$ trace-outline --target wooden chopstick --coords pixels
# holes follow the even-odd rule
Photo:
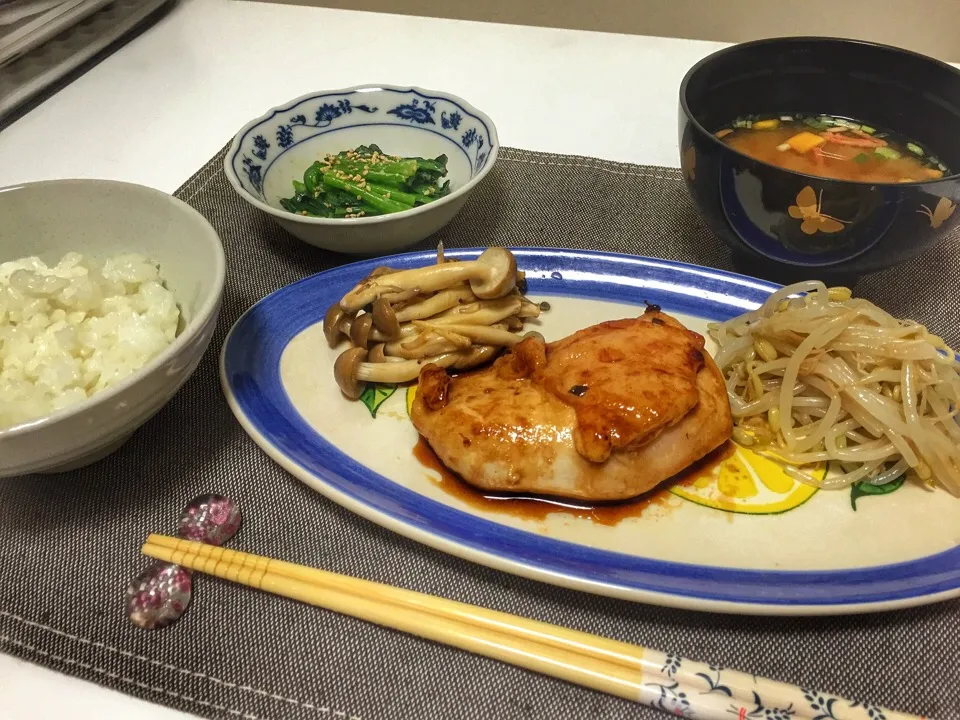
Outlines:
[[[586,643],[566,639],[567,633],[593,639],[590,635],[540,623],[556,634],[533,631],[516,634],[492,622],[469,623],[456,618],[455,610],[441,608],[451,601],[323,571],[180,539],[151,535],[143,548],[144,554],[218,577],[413,634],[632,700],[636,700],[641,672],[636,668],[582,654],[573,647],[586,649]],[[420,596],[420,603],[391,602],[390,591],[399,591],[396,595]],[[282,575],[276,571],[277,564],[296,576]],[[502,614],[516,623],[533,621]]]
[[[574,650],[584,655],[639,670],[643,668],[643,650],[637,646],[504,613],[374,582],[341,575],[327,571],[203,544],[189,547],[191,552],[202,558],[213,558],[226,564],[261,568],[266,572],[319,586],[353,594],[360,594],[376,600],[430,613],[436,616],[464,622],[474,626],[515,633],[555,647]],[[175,550],[184,550],[190,543],[177,538],[151,534],[146,543]]]
[[[790,707],[792,720],[815,718],[818,712],[799,687],[736,671],[718,668],[646,648],[442,598],[268,558],[161,535],[150,535],[141,552],[157,559],[439,642],[671,712],[710,720],[729,719],[731,712],[746,717],[761,700],[765,709]],[[835,698],[848,711],[845,720],[867,720],[870,706]],[[888,720],[905,720],[916,717],[879,708]]]

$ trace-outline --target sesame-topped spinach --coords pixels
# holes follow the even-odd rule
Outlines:
[[[293,180],[294,196],[279,200],[284,209],[301,215],[328,218],[359,218],[401,212],[433,201],[450,193],[449,180],[439,183],[447,175],[446,154],[433,159],[417,157],[399,157],[386,154],[376,145],[371,144],[327,156],[321,161],[314,162],[304,173],[302,181]]]

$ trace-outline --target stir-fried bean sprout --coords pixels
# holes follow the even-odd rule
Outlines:
[[[960,386],[957,355],[943,341],[916,322],[898,320],[866,300],[852,298],[849,289],[810,280],[777,290],[759,309],[711,326],[711,334],[720,346],[715,359],[724,374],[735,422],[734,440],[785,464],[787,473],[799,481],[834,490],[862,480],[877,485],[889,482],[905,473],[960,497],[960,425],[957,421]],[[819,483],[804,469],[826,461],[834,469]]]

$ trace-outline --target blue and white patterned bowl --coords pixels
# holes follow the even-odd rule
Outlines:
[[[308,244],[339,252],[364,255],[382,254],[415,244],[442,228],[455,216],[479,181],[492,169],[499,151],[497,132],[491,118],[455,95],[409,87],[378,85],[311,93],[274,108],[244,126],[236,135],[223,162],[229,181],[243,199],[272,216],[283,228]],[[438,201],[400,213],[365,218],[335,219],[306,217],[283,210],[279,199],[293,195],[292,180],[301,180],[306,167],[326,155],[373,142],[392,155],[432,157],[448,155],[448,177],[453,192]]]

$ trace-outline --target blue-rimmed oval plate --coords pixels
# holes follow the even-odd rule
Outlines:
[[[229,404],[245,430],[281,466],[319,492],[369,520],[442,551],[515,574],[589,592],[682,608],[752,614],[832,614],[892,609],[960,596],[960,502],[940,491],[932,492],[910,484],[885,486],[882,494],[862,489],[818,492],[790,481],[772,465],[739,448],[701,474],[666,488],[613,521],[562,510],[536,516],[504,511],[495,503],[477,503],[455,492],[412,453],[419,438],[407,415],[408,388],[372,390],[359,402],[344,400],[332,378],[332,364],[339,350],[328,349],[320,326],[325,310],[378,264],[401,269],[435,263],[433,253],[411,253],[351,264],[301,280],[264,298],[239,319],[226,340],[221,357],[221,382]],[[526,273],[530,298],[552,305],[539,321],[548,341],[601,321],[638,314],[645,302],[656,303],[694,330],[706,334],[707,323],[731,317],[758,306],[776,287],[768,283],[707,268],[629,256],[568,250],[516,249],[518,264]],[[473,257],[480,251],[448,251],[448,256]]]

